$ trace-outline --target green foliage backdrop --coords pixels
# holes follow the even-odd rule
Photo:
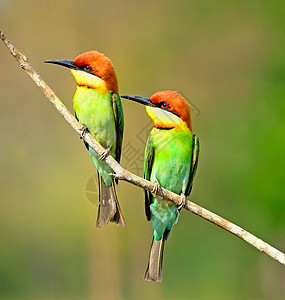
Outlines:
[[[197,203],[225,217],[257,235],[281,250],[285,251],[285,158],[285,57],[284,53],[285,7],[282,1],[147,1],[44,0],[40,1],[0,0],[0,12],[1,28],[16,46],[26,54],[35,68],[71,110],[75,83],[67,70],[43,64],[44,59],[63,58],[72,59],[82,52],[93,49],[104,53],[112,59],[119,79],[120,93],[148,96],[159,90],[169,89],[181,91],[193,105],[193,126],[200,139],[201,147],[200,162],[191,199]],[[0,45],[1,68],[0,66],[1,136],[0,167],[1,171],[0,210],[0,299],[10,300],[57,299],[239,299],[285,299],[284,267],[233,236],[187,212],[183,211],[166,245],[164,261],[163,283],[158,284],[142,281],[151,240],[151,225],[145,220],[142,190],[125,183],[120,183],[120,201],[128,225],[123,229],[112,225],[100,230],[95,228],[96,208],[96,189],[92,181],[95,169],[87,152],[78,137],[51,106],[25,73],[21,71],[4,46]],[[142,106],[123,101],[126,123],[122,164],[134,172],[142,175],[142,158],[145,140],[150,128],[150,122]]]

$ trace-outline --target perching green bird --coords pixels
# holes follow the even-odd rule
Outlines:
[[[120,162],[123,135],[124,121],[122,106],[120,98],[118,94],[118,85],[116,75],[111,60],[101,53],[96,51],[90,51],[77,56],[74,61],[60,60],[49,60],[45,62],[61,65],[70,69],[76,81],[77,85],[73,100],[73,106],[75,110],[76,117],[83,126],[83,136],[86,130],[107,150],[100,158],[91,147],[86,143],[85,144],[98,171],[99,195],[99,205],[96,226],[101,227],[105,226],[111,221],[121,226],[125,226],[125,221],[120,208],[115,189],[114,180],[108,174],[113,173],[112,169],[108,166],[104,160],[109,153],[119,162]]]
[[[162,264],[164,245],[174,224],[177,222],[180,210],[186,201],[186,197],[190,194],[198,162],[199,148],[199,143],[197,135],[193,134],[191,121],[190,106],[183,97],[176,92],[172,91],[162,91],[154,94],[150,99],[137,96],[120,96],[123,98],[129,99],[146,105],[146,110],[148,114],[153,121],[154,125],[147,142],[145,153],[144,166],[144,177],[152,182],[156,183],[156,188],[151,192],[145,192],[145,207],[147,219],[152,220],[153,232],[154,230],[148,266],[144,276],[145,280],[162,281]],[[181,195],[181,204],[178,206],[172,202],[155,195],[160,186],[169,190],[177,194]]]

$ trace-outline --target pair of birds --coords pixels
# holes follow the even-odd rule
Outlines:
[[[138,96],[120,96],[124,98],[146,105],[146,110],[153,122],[154,126],[147,141],[144,163],[144,178],[156,184],[156,188],[151,192],[145,191],[145,209],[147,220],[152,221],[153,229],[153,236],[148,265],[144,279],[154,281],[162,281],[162,264],[164,245],[174,224],[178,221],[179,212],[191,191],[198,161],[199,149],[199,142],[197,136],[192,133],[190,106],[183,97],[174,91],[164,91],[155,93],[150,99]],[[120,163],[123,136],[124,120],[123,111],[120,97],[118,93],[118,85],[116,75],[111,60],[101,53],[96,51],[90,51],[80,55],[72,61],[66,60],[49,60],[45,62],[61,65],[70,69],[76,81],[77,86],[73,101],[76,117],[83,126],[83,132],[88,131],[106,150],[100,157],[89,145],[85,143],[98,172],[99,194],[99,205],[96,227],[103,227],[111,221],[123,227],[125,223],[116,194],[114,180],[108,174],[113,172],[104,160],[109,153]],[[177,206],[173,202],[160,198],[156,193],[161,186],[181,196],[181,205]]]

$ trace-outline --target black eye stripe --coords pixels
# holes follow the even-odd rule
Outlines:
[[[79,68],[81,68],[79,69],[87,73],[89,73],[94,75],[100,78],[103,78],[97,74],[96,73],[98,72],[93,71],[92,67],[89,65],[84,65],[79,67]]]
[[[168,110],[171,108],[168,103],[164,102],[159,102],[161,103],[155,103],[154,105],[159,108],[167,111],[175,115],[180,118],[180,117],[177,113],[172,110]],[[162,104],[165,103],[167,104],[167,107],[166,108],[162,107]]]

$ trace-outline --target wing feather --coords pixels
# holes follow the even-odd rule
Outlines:
[[[115,159],[119,162],[120,162],[121,155],[121,151],[123,138],[124,122],[124,118],[121,100],[119,95],[117,93],[113,93],[112,95],[113,107],[115,121],[116,135],[116,155]]]
[[[191,192],[192,188],[193,182],[197,168],[198,164],[199,154],[199,140],[197,135],[195,134],[194,134],[192,139],[193,143],[192,150],[192,156],[190,170],[188,182],[185,194],[185,196],[189,196]]]
[[[144,162],[144,177],[146,180],[150,180],[152,169],[154,154],[154,149],[152,145],[152,140],[150,135],[149,137],[146,144]],[[151,219],[150,204],[152,203],[152,199],[153,197],[151,192],[145,190],[145,211],[147,219],[149,222]]]

